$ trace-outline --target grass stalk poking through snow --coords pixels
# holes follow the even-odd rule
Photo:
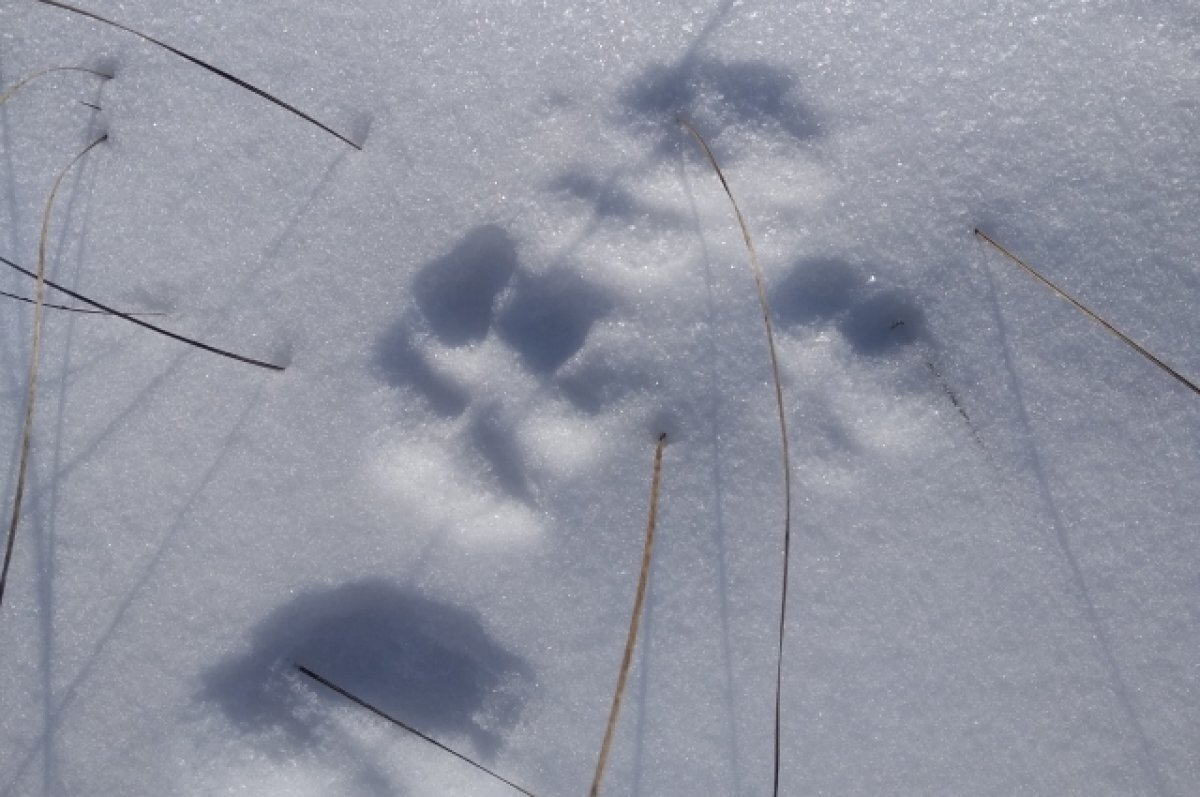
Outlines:
[[[68,71],[88,73],[106,80],[111,79],[111,75],[84,67],[49,67],[33,73],[19,80],[0,95],[0,106],[8,100],[19,90],[32,81],[42,76],[56,72]]]
[[[716,174],[732,206],[748,252],[760,303],[769,350],[781,438],[783,466],[785,506],[781,600],[779,618],[776,682],[775,696],[773,794],[778,797],[780,784],[782,672],[788,589],[791,534],[791,472],[789,446],[779,365],[770,310],[763,275],[748,226],[729,185],[710,147],[693,125],[681,117],[677,121],[689,133],[699,146]]]
[[[100,22],[136,36],[231,82],[270,102],[317,127],[342,141],[357,150],[361,150],[362,146],[301,110],[256,86],[179,49],[132,28],[105,17],[97,13],[55,0],[37,0],[41,3],[63,9]]]
[[[170,331],[142,320],[136,316],[145,314],[131,314],[116,310],[79,293],[66,288],[48,280],[44,280],[45,285],[88,305],[104,313],[118,317],[164,336],[214,354],[268,370],[283,372],[286,367],[234,353]],[[29,277],[37,279],[36,274],[1,256],[0,262]]]
[[[1055,294],[1069,303],[1086,316],[1141,355],[1195,393],[1200,396],[1200,387],[1167,364],[1089,308],[1071,296],[981,230],[976,227],[973,233],[1019,266]]]
[[[407,724],[389,715],[383,711],[332,682],[308,668],[297,664],[295,667],[297,671],[330,689],[361,707],[459,759],[528,797],[536,797],[533,793],[527,790]]]
[[[636,643],[648,582],[656,527],[663,452],[667,436],[664,432],[657,440],[652,478],[649,514],[640,572],[629,630],[608,720],[590,792],[590,797],[598,797],[620,711],[622,701]]]
[[[72,167],[94,148],[107,139],[107,135],[102,135],[82,150],[60,171],[49,193],[44,211],[39,242],[38,265],[36,279],[32,343],[20,456],[10,524],[0,578],[0,606],[2,603],[19,523],[21,506],[25,485],[31,443],[42,339],[45,281],[46,253],[49,225],[56,193],[65,177]]]

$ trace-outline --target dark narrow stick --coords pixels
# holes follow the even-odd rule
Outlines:
[[[640,573],[635,595],[635,600],[626,643],[602,745],[589,797],[598,797],[618,719],[638,634],[648,582],[656,527],[662,459],[667,436],[664,432],[658,439],[653,466],[649,513]]]
[[[791,474],[789,444],[780,374],[769,305],[762,272],[747,224],[728,183],[711,149],[696,129],[681,116],[678,121],[699,145],[720,181],[734,210],[748,252],[757,289],[769,348],[782,445],[785,504],[783,559],[775,699],[773,796],[778,797],[780,784],[782,672],[788,591],[791,535]]]
[[[121,312],[48,280],[44,280],[46,285],[64,294],[106,313],[123,319],[157,333],[214,354],[265,369],[281,372],[285,370],[285,366],[281,366],[234,353],[170,331],[144,321],[132,314]],[[36,279],[36,274],[1,256],[0,262],[25,275]]]
[[[387,721],[403,729],[507,785],[518,792],[529,797],[536,797],[531,792],[496,773],[407,724],[395,718],[304,666],[298,664],[294,667],[304,675],[334,691],[354,703]]]
[[[108,315],[110,314],[101,310],[74,307],[46,302],[43,302],[43,306],[47,309],[54,309],[83,314]],[[5,291],[0,291],[0,296],[12,299],[21,302],[31,304],[36,304],[35,300]],[[160,316],[164,314],[160,313],[129,313],[130,315],[147,316]]]
[[[102,135],[78,153],[58,174],[49,193],[44,211],[39,242],[38,267],[36,281],[31,358],[29,367],[21,448],[10,523],[2,568],[0,572],[0,606],[2,603],[13,552],[26,480],[31,444],[42,340],[46,254],[48,232],[54,200],[62,182],[72,167],[93,149],[107,139],[107,135]]]
[[[170,52],[247,90],[316,126],[357,150],[362,150],[361,146],[340,133],[290,104],[256,86],[181,50],[141,32],[96,13],[56,0],[38,0],[38,2],[70,11],[122,30]]]
[[[49,67],[35,72],[19,80],[2,94],[0,94],[0,105],[12,97],[17,91],[32,81],[47,74],[63,71],[70,71],[87,73],[106,80],[111,79],[111,75],[84,67]]]
[[[973,233],[1023,269],[1055,294],[1069,303],[1086,316],[1165,372],[1200,396],[1200,387],[1153,354],[1092,310],[1068,294],[977,227]]]

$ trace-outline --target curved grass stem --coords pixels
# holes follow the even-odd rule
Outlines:
[[[779,618],[774,719],[774,755],[773,796],[778,797],[780,784],[782,673],[788,594],[792,504],[791,489],[791,471],[789,445],[780,372],[773,328],[764,279],[748,225],[739,207],[727,180],[707,142],[690,122],[680,116],[678,122],[698,144],[719,180],[733,208],[748,253],[762,313],[769,350],[781,438],[785,506],[782,581]]]
[[[72,167],[93,149],[107,139],[107,135],[102,135],[78,153],[59,173],[48,196],[44,211],[39,240],[38,263],[35,292],[31,358],[29,367],[21,448],[10,523],[2,568],[0,572],[0,606],[2,604],[20,518],[20,513],[25,486],[31,442],[42,341],[45,283],[46,254],[49,226],[55,197],[62,182]]]
[[[57,72],[70,71],[87,73],[101,78],[105,80],[111,79],[111,75],[85,67],[68,67],[50,67],[39,70],[21,79],[0,94],[0,105],[2,105],[22,88],[36,79],[45,75]]]

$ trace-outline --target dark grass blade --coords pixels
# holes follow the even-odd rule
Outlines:
[[[36,283],[31,354],[28,376],[20,455],[9,530],[8,531],[2,568],[0,572],[0,606],[2,604],[19,525],[31,446],[42,341],[46,256],[48,232],[55,197],[62,182],[71,168],[97,146],[107,140],[107,135],[102,135],[79,152],[58,174],[49,193],[44,210],[39,241],[38,268],[35,278]]]
[[[23,87],[34,80],[45,75],[57,72],[80,72],[90,74],[106,80],[111,79],[111,75],[85,67],[51,67],[39,70],[19,80],[0,95],[0,106]]]
[[[407,724],[391,716],[369,703],[304,666],[296,664],[296,670],[313,680],[332,690],[354,703],[383,719],[401,728],[483,772],[528,797],[536,797],[531,792],[496,773]]]
[[[111,314],[103,310],[82,308],[51,303],[43,302],[43,307],[47,309],[54,309],[83,314],[109,315]],[[5,291],[0,291],[0,296],[12,299],[21,302],[31,304],[36,304],[35,300]],[[128,315],[135,315],[144,317],[165,315],[162,313],[128,313]]]
[[[1069,303],[1090,319],[1162,370],[1184,385],[1194,393],[1200,396],[1200,387],[1149,351],[1092,310],[1067,293],[985,233],[976,227],[973,233],[1019,266],[1055,294]]]
[[[625,648],[603,741],[590,792],[590,797],[598,797],[618,719],[638,634],[649,577],[657,519],[663,451],[668,437],[664,432],[658,439],[653,466],[649,513],[640,574],[636,590],[633,610]]]
[[[361,151],[362,146],[301,110],[256,86],[179,49],[139,31],[98,14],[57,0],[38,0],[38,2],[66,10],[100,22],[136,36],[231,82],[278,106],[335,137],[357,150]]]
[[[775,703],[773,796],[778,797],[780,779],[781,737],[782,672],[788,595],[792,507],[790,454],[780,373],[770,310],[762,272],[748,226],[729,185],[710,147],[693,125],[681,117],[677,120],[698,144],[719,180],[734,210],[750,260],[765,326],[774,383],[782,446],[785,506],[782,583],[779,624]]]
[[[211,353],[261,368],[280,372],[284,371],[286,367],[231,352],[167,330],[140,319],[136,315],[119,311],[55,283],[45,279],[45,285],[88,305],[104,313],[118,317],[159,334]],[[36,279],[38,275],[1,256],[0,262],[29,277]]]

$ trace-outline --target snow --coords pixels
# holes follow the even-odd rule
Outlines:
[[[682,113],[711,143],[755,236],[775,319],[793,467],[794,531],[784,668],[782,794],[1191,794],[1200,778],[1199,402],[1194,394],[1076,312],[971,233],[978,226],[1193,380],[1200,378],[1198,232],[1200,16],[1189,2],[952,2],[439,4],[90,0],[86,6],[265,88],[363,146],[361,151],[219,77],[126,33],[30,0],[0,4],[0,85],[53,65],[112,69],[112,80],[59,72],[33,81],[0,107],[0,256],[33,268],[46,195],[59,169],[101,133],[110,137],[67,175],[51,217],[49,278],[185,335],[288,367],[281,375],[218,358],[114,319],[47,310],[29,483],[0,622],[0,795],[511,795],[509,788],[295,672],[300,663],[538,795],[583,794],[591,782],[634,599],[656,436],[668,433],[651,589],[604,793],[644,795],[770,795],[784,502],[778,423],[759,302],[731,206],[702,154],[674,121]],[[4,299],[0,359],[5,512],[15,488],[33,310]],[[0,289],[31,296],[32,282],[9,271]]]

